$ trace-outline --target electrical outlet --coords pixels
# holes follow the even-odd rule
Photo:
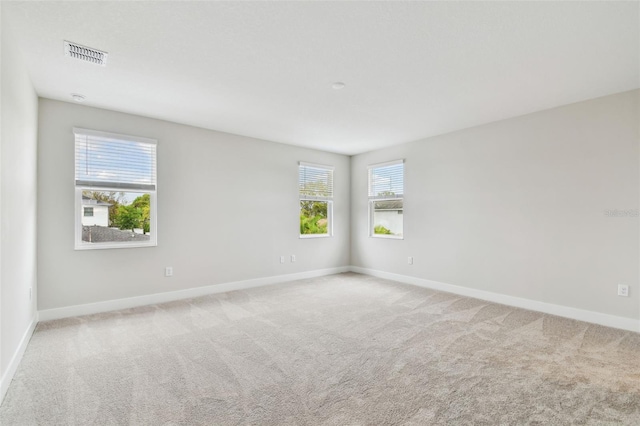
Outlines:
[[[296,257],[295,255],[291,255],[291,256],[290,258],[292,263],[296,262]]]
[[[622,284],[618,284],[618,296],[627,297],[629,296],[629,286],[627,285]]]
[[[414,260],[412,256],[409,256],[408,259],[408,264],[411,265],[412,265]]]
[[[285,263],[285,256],[280,256],[280,263],[283,264]]]
[[[166,267],[165,270],[165,277],[172,277],[173,275],[173,268],[171,267]]]

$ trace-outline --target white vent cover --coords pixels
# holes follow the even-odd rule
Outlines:
[[[103,51],[88,47],[84,46],[68,41],[64,41],[64,46],[65,56],[85,61],[96,64],[101,66],[105,66],[107,61],[108,53]]]

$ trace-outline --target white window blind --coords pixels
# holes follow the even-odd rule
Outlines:
[[[75,142],[75,183],[77,187],[98,188],[107,188],[121,190],[133,190],[156,191],[156,141],[151,139],[114,134],[78,128],[74,128]]]
[[[379,199],[402,198],[404,191],[404,159],[390,162],[368,166],[368,194],[370,199]]]
[[[301,162],[299,164],[299,190],[300,198],[310,200],[331,200],[333,197],[333,175],[334,167]]]

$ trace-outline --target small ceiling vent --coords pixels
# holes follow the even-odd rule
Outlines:
[[[68,41],[64,41],[64,46],[65,56],[77,59],[96,64],[101,66],[105,66],[107,61],[108,53],[103,51],[73,43]]]

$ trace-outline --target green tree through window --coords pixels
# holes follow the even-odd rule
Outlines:
[[[325,236],[331,235],[331,214],[333,194],[333,167],[329,166],[314,165],[301,162],[299,166],[299,184],[300,212],[299,216],[300,236],[326,235]]]

